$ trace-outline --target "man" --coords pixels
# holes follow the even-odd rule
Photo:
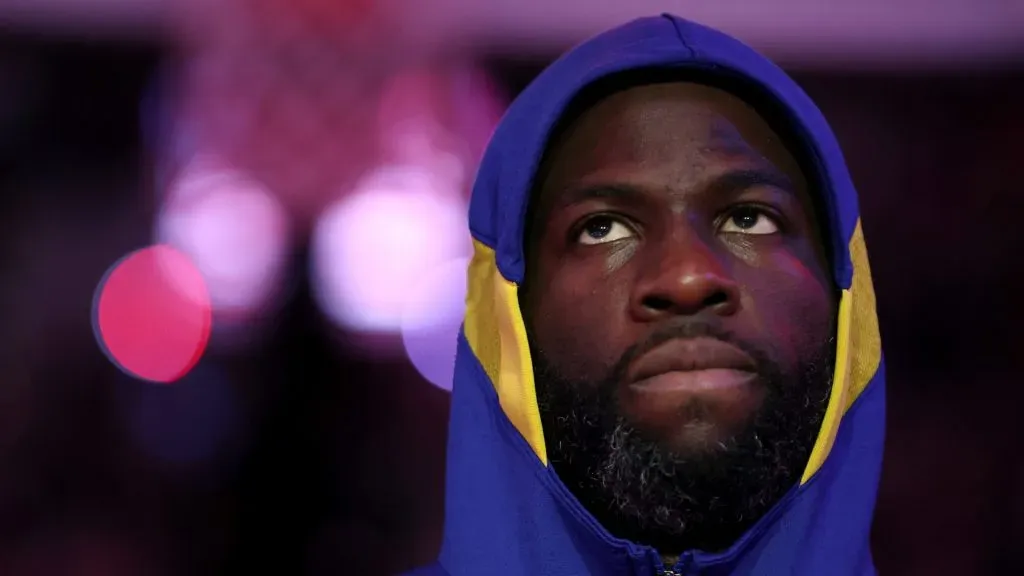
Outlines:
[[[473,193],[470,222],[476,252],[469,271],[468,307],[457,359],[448,453],[445,537],[439,561],[422,573],[460,575],[873,575],[868,539],[883,444],[884,382],[874,299],[854,190],[834,137],[813,103],[783,72],[737,41],[710,29],[668,15],[636,21],[588,41],[553,64],[513,103],[487,150]]]

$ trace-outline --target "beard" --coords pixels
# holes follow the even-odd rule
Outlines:
[[[729,547],[799,481],[817,437],[829,397],[834,356],[834,339],[827,340],[819,349],[805,355],[800,367],[787,375],[767,352],[740,340],[708,323],[689,323],[664,330],[626,351],[601,382],[570,380],[538,349],[532,350],[540,411],[549,460],[561,480],[586,508],[612,535],[656,548],[663,554],[677,554],[690,549],[718,551]],[[743,432],[697,453],[679,454],[666,449],[658,439],[645,434],[624,415],[616,398],[627,368],[634,359],[668,339],[713,337],[741,348],[755,360],[761,386],[766,386],[766,398]],[[696,399],[686,412],[699,418],[703,409]]]

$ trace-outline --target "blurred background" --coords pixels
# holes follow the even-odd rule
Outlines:
[[[432,560],[440,542],[448,392],[469,247],[465,216],[469,187],[486,140],[508,102],[556,55],[589,35],[638,15],[669,10],[731,32],[781,62],[818,102],[839,136],[859,189],[879,301],[889,378],[888,448],[872,543],[881,574],[1018,574],[1024,532],[1024,433],[1021,428],[1021,271],[1024,159],[1024,0],[758,0],[722,2],[632,0],[0,0],[0,527],[0,575],[101,575],[392,574]]]

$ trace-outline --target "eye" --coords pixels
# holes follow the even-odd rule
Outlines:
[[[727,233],[757,235],[768,235],[778,233],[779,227],[775,219],[770,216],[765,210],[756,207],[748,206],[738,208],[730,213],[722,225],[721,231]]]
[[[607,243],[631,237],[635,234],[630,227],[624,223],[612,217],[606,216],[597,216],[586,221],[577,239],[579,243],[587,245],[593,245]]]

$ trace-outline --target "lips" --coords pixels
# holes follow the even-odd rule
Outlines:
[[[632,384],[670,373],[691,373],[723,370],[754,373],[757,367],[753,358],[735,346],[713,338],[702,337],[700,338],[671,340],[654,348],[636,360],[627,372],[627,381]]]

